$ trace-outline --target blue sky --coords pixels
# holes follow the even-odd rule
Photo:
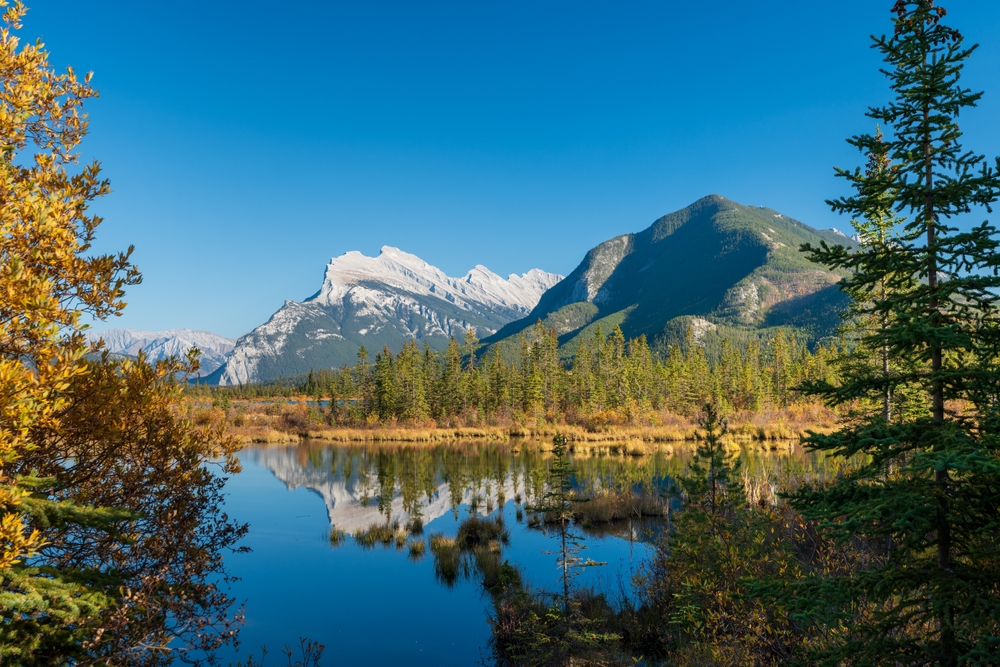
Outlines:
[[[132,244],[145,283],[130,290],[125,316],[96,327],[197,328],[235,337],[265,321],[286,299],[301,300],[318,290],[327,260],[351,249],[374,255],[383,244],[400,247],[457,276],[479,263],[503,275],[536,267],[568,274],[591,246],[621,233],[637,230],[711,192],[745,203],[768,206],[820,228],[850,224],[829,212],[823,201],[844,192],[831,167],[864,163],[843,139],[873,129],[863,110],[889,98],[868,34],[889,31],[891,0],[659,2],[439,1],[173,3],[48,0],[31,8],[22,36],[45,41],[55,66],[94,71],[101,98],[88,105],[92,123],[84,156],[100,160],[115,192],[95,207],[105,218],[97,249],[111,251]],[[950,22],[982,47],[967,68],[965,83],[988,94],[963,123],[967,146],[991,156],[1000,154],[1000,7],[994,0],[945,0]]]

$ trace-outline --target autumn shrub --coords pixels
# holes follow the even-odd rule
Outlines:
[[[26,9],[20,2],[4,3],[0,41],[0,117],[0,286],[0,566],[0,663],[25,666],[154,666],[213,650],[234,638],[239,619],[225,590],[231,581],[223,562],[246,530],[222,513],[224,476],[238,471],[234,441],[221,430],[221,409],[206,407],[189,419],[178,380],[198,370],[194,356],[160,362],[112,357],[86,342],[84,321],[103,321],[123,312],[125,289],[142,279],[129,257],[132,250],[102,255],[93,249],[101,219],[90,207],[111,190],[97,162],[79,165],[81,143],[89,127],[83,104],[96,95],[89,75],[54,71],[41,41],[21,42],[18,35]]]

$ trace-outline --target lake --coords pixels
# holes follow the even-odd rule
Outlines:
[[[468,576],[449,581],[435,570],[435,557],[428,548],[421,557],[410,552],[410,542],[429,542],[432,535],[455,536],[460,522],[471,515],[501,517],[510,537],[500,557],[520,568],[526,581],[537,589],[554,592],[561,588],[554,535],[530,524],[524,506],[542,497],[552,460],[550,444],[522,442],[400,446],[348,445],[308,442],[292,446],[254,446],[240,452],[244,472],[228,480],[226,511],[237,521],[249,523],[250,531],[243,543],[253,551],[227,557],[228,569],[241,579],[230,592],[245,605],[246,621],[238,651],[228,649],[218,655],[224,665],[268,644],[271,662],[275,662],[283,644],[297,645],[301,636],[327,645],[322,665],[381,665],[444,666],[477,664],[488,653],[490,597],[479,582]],[[650,455],[632,456],[606,448],[570,454],[575,486],[584,495],[625,488],[658,497],[690,458],[690,446],[675,452],[669,447]],[[585,568],[575,579],[576,585],[598,587],[613,596],[631,594],[630,577],[644,562],[664,521],[646,520],[578,527],[587,548],[584,556],[607,565]],[[814,456],[794,447],[789,451],[749,455],[744,466],[751,474],[774,479],[815,475],[819,467]],[[423,527],[399,545],[364,547],[351,537],[357,530],[398,521],[403,528],[415,522]]]

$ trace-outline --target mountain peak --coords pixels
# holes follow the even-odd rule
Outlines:
[[[343,299],[353,287],[367,283],[382,284],[411,293],[434,297],[470,308],[474,304],[530,310],[544,291],[563,277],[536,269],[521,276],[512,275],[506,280],[479,264],[462,278],[452,278],[417,256],[395,247],[386,245],[382,247],[377,257],[368,257],[357,251],[347,252],[340,256],[332,258],[326,269],[322,289],[309,299],[331,304]]]
[[[506,340],[539,320],[559,331],[567,342],[599,326],[606,332],[619,324],[628,337],[644,334],[652,338],[670,334],[665,325],[679,317],[701,317],[704,321],[735,326],[757,327],[792,321],[790,313],[818,331],[828,326],[826,311],[834,313],[839,275],[817,269],[798,250],[802,243],[851,242],[844,236],[814,229],[765,206],[745,206],[717,194],[709,194],[680,210],[664,215],[640,232],[619,235],[593,247],[578,266],[563,282],[547,292],[529,316],[509,325],[485,342],[507,345]]]
[[[480,264],[460,278],[451,277],[419,257],[387,244],[374,258],[352,250],[329,260],[319,292],[302,302],[289,301],[264,324],[240,339],[229,360],[216,379],[221,384],[244,383],[307,372],[312,368],[326,368],[354,362],[361,343],[374,350],[386,345],[397,350],[407,341],[417,339],[440,349],[452,336],[461,337],[471,329],[481,336],[493,333],[503,325],[530,312],[544,292],[563,278],[534,268],[522,276],[512,275],[506,280]]]

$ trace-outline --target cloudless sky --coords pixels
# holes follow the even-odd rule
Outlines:
[[[101,98],[88,104],[92,130],[84,146],[85,158],[100,160],[115,192],[95,206],[104,218],[97,249],[110,252],[132,244],[145,282],[130,290],[125,316],[97,325],[152,329],[190,327],[235,337],[264,322],[287,299],[302,300],[318,290],[328,259],[351,249],[374,255],[382,245],[397,246],[458,277],[479,263],[504,276],[538,267],[566,275],[597,242],[645,228],[658,217],[714,192],[748,205],[766,205],[816,227],[848,229],[849,222],[830,213],[823,200],[846,193],[831,167],[864,164],[844,138],[874,129],[864,110],[890,99],[877,52],[869,48],[869,34],[891,31],[890,0],[643,1],[451,0],[179,3],[89,0],[35,0],[21,35],[46,42],[54,66],[94,71]],[[994,0],[943,0],[949,22],[981,47],[967,68],[964,83],[988,95],[963,121],[967,147],[993,157],[1000,152],[1000,3]]]

